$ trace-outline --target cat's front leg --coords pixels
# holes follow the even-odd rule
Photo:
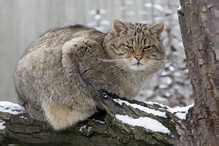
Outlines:
[[[58,86],[62,87],[63,85],[63,90],[59,92],[60,94],[59,98],[53,98],[52,95],[48,95],[49,98],[43,98],[42,103],[42,108],[44,112],[48,122],[51,124],[54,129],[59,130],[64,129],[78,122],[86,119],[96,112],[96,102],[92,97],[89,89],[88,84],[81,74],[80,65],[82,65],[80,61],[84,60],[89,58],[86,53],[86,50],[93,48],[87,45],[91,43],[89,43],[83,38],[75,38],[65,43],[62,48],[62,55],[60,65],[63,78],[62,82]],[[49,99],[45,101],[44,99]]]
[[[73,69],[76,71],[78,69],[74,67],[78,67],[79,65],[80,64],[86,68],[87,67],[89,67],[89,62],[92,63],[95,56],[95,54],[100,47],[100,46],[95,40],[87,39],[83,37],[77,37],[79,38],[75,38],[67,42],[63,45],[62,52],[62,65],[71,75]],[[87,60],[86,65],[82,64]]]

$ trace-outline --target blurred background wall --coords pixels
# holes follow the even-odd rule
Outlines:
[[[150,24],[158,22],[164,22],[166,26],[162,36],[162,41],[167,49],[167,59],[163,68],[160,72],[156,74],[146,86],[144,91],[139,95],[139,99],[144,100],[157,101],[171,106],[188,104],[193,101],[190,97],[191,91],[191,87],[188,78],[188,72],[185,66],[184,60],[185,58],[178,21],[177,13],[177,9],[179,6],[179,2],[175,0],[0,0],[0,101],[5,100],[15,102],[17,103],[13,80],[13,75],[15,68],[17,62],[25,50],[38,36],[46,31],[50,28],[70,25],[75,24],[82,24],[90,26],[100,30],[106,32],[110,29],[115,18],[128,22],[138,22]]]

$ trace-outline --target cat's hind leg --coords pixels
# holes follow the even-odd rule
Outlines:
[[[43,109],[46,117],[48,121],[55,130],[61,130],[71,126],[80,121],[82,121],[86,119],[92,115],[96,112],[96,108],[91,109],[87,111],[77,111],[69,108],[63,105],[55,104],[57,103],[52,103],[50,102],[49,104],[45,102],[44,102],[42,106]]]

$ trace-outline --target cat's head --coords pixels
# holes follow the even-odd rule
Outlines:
[[[165,50],[163,46],[160,41],[160,37],[162,32],[164,28],[164,24],[163,23],[159,23],[149,26],[148,26],[144,24],[128,24],[123,22],[119,20],[115,20],[113,25],[114,29],[108,33],[106,37],[104,42],[106,50],[109,56],[111,61],[116,63],[116,64],[124,69],[130,69],[135,71],[151,69],[157,70],[161,65],[162,64],[165,57]]]

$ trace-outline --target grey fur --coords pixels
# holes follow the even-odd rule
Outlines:
[[[31,116],[39,120],[46,120],[57,130],[63,129],[89,117],[96,112],[96,101],[92,98],[98,95],[97,91],[102,89],[107,91],[132,100],[140,91],[147,78],[148,78],[162,66],[162,61],[165,57],[165,50],[159,41],[158,36],[153,36],[150,32],[151,28],[143,25],[136,34],[135,26],[126,24],[116,19],[114,25],[114,29],[107,34],[102,33],[94,29],[79,25],[60,28],[52,29],[45,33],[32,43],[19,61],[14,75],[15,83],[18,94],[19,103],[24,106]],[[146,66],[142,69],[134,70],[130,68],[131,62],[135,61],[135,55],[139,55],[139,51],[143,58],[142,64]],[[123,47],[128,43],[137,49],[133,54]],[[149,44],[154,47],[150,51],[141,51],[141,47]],[[149,65],[145,64],[150,58],[155,61],[150,61]],[[133,68],[139,68],[135,66]]]

